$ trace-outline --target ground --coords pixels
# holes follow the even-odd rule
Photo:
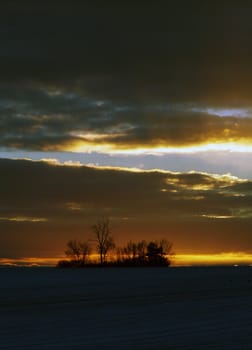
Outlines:
[[[252,267],[208,267],[203,268],[145,268],[69,269],[43,268],[0,268],[1,283],[0,290],[0,338],[1,350],[74,349],[129,349],[214,350],[222,349],[235,350],[252,349]]]

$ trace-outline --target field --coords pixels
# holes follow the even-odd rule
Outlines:
[[[52,349],[56,350],[71,349],[161,349],[182,350],[252,349],[252,267],[225,267],[183,268],[112,268],[74,269],[38,268],[0,268],[1,283],[0,290],[0,350],[17,349],[21,350]]]

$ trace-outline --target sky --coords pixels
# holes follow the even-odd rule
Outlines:
[[[252,161],[252,65],[251,22],[252,4],[245,1],[181,1],[144,4],[140,2],[88,1],[83,2],[55,1],[19,1],[2,2],[0,10],[0,159],[0,258],[5,259],[56,257],[63,253],[67,241],[72,238],[88,239],[92,236],[90,226],[102,215],[110,216],[115,241],[122,245],[128,240],[166,238],[173,242],[175,251],[179,255],[243,256],[252,254]]]

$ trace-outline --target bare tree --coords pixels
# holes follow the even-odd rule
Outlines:
[[[70,240],[67,244],[68,249],[64,253],[74,261],[84,264],[86,263],[87,258],[90,254],[91,253],[91,249],[90,244],[86,241],[83,242],[75,240]]]
[[[121,262],[123,260],[124,256],[124,248],[118,247],[116,249],[116,260],[117,262]]]
[[[172,249],[173,248],[173,244],[169,241],[165,239],[161,239],[159,243],[160,246],[162,250],[162,255],[166,255],[169,256],[174,255],[174,253]]]
[[[161,239],[159,243],[161,250],[161,255],[168,261],[169,265],[172,263],[172,256],[173,258],[175,254],[173,250],[173,243],[165,239]]]
[[[85,241],[83,242],[79,242],[79,247],[81,255],[81,260],[83,264],[85,264],[87,260],[87,259],[91,253],[91,247],[89,243],[87,242],[89,241]]]
[[[65,252],[65,254],[73,260],[78,261],[80,260],[81,253],[79,245],[79,242],[76,240],[70,240],[67,244],[67,248],[68,248]]]
[[[105,217],[102,217],[102,218],[98,220],[96,224],[92,226],[92,229],[94,233],[96,242],[97,242],[97,249],[100,259],[100,261],[101,265],[105,263],[107,258],[107,255],[109,251],[115,248],[115,244],[110,230],[110,222],[109,218]]]
[[[137,244],[131,241],[131,240],[127,243],[126,247],[123,248],[124,254],[125,257],[129,259],[135,259],[137,255],[138,249]]]
[[[137,254],[140,259],[145,259],[145,258],[147,251],[147,242],[144,240],[143,240],[137,243]]]

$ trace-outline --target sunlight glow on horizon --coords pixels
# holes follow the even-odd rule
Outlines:
[[[240,252],[222,252],[224,253],[207,254],[209,253],[197,254],[176,254],[171,257],[172,265],[170,266],[197,266],[204,265],[202,266],[221,265],[245,265],[252,266],[252,253]],[[9,266],[25,266],[29,267],[44,266],[55,266],[60,259],[67,260],[67,258],[63,255],[59,255],[56,257],[34,257],[10,258],[0,258],[0,265],[8,267]],[[91,259],[93,261],[97,259],[97,254],[92,254]]]
[[[230,265],[239,264],[252,265],[252,254],[243,252],[222,252],[224,253],[210,254],[181,254],[175,255],[174,260],[174,266],[193,265]]]

